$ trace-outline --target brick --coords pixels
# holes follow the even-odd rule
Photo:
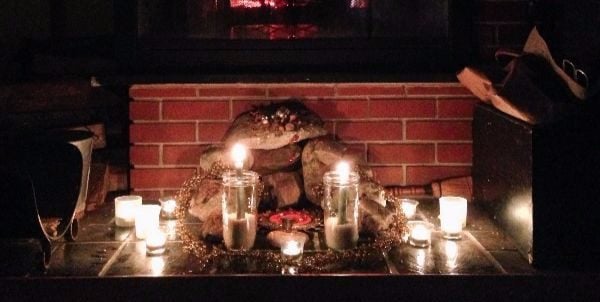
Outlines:
[[[132,193],[133,195],[137,195],[141,196],[143,200],[148,201],[158,201],[162,194],[159,190],[133,190]]]
[[[146,124],[134,124],[130,125],[130,143],[147,142],[191,142],[195,141],[196,128],[195,123],[151,123]]]
[[[228,129],[232,123],[226,122],[221,123],[198,123],[198,140],[201,142],[220,142]]]
[[[196,170],[193,168],[159,168],[157,169],[133,169],[130,171],[131,183],[131,187],[136,189],[153,188],[180,188],[184,181],[191,177]]]
[[[337,86],[336,91],[338,96],[359,96],[386,95],[405,96],[405,89],[404,85],[398,84],[341,84]]]
[[[282,100],[273,101],[259,100],[236,100],[232,101],[232,117],[235,118],[240,114],[247,111],[251,110],[258,106],[263,105],[267,105],[271,103],[279,103],[284,101]]]
[[[460,99],[438,99],[438,117],[447,118],[453,118],[451,117],[460,118],[472,118],[473,114],[474,106],[478,99],[472,98],[464,98]]]
[[[398,140],[402,140],[403,135],[402,130],[402,122],[377,122],[340,122],[336,123],[336,134],[341,140],[357,141]]]
[[[407,140],[470,140],[472,136],[471,133],[471,121],[408,121],[406,127]]]
[[[474,15],[476,21],[485,22],[505,22],[528,21],[529,1],[525,0],[515,1],[474,1]]]
[[[402,166],[396,166],[384,167],[372,166],[371,168],[374,174],[374,178],[384,186],[393,185],[401,185],[404,183],[403,168]]]
[[[228,120],[230,116],[229,101],[177,101],[175,102],[163,102],[163,119],[168,120]]]
[[[163,164],[168,165],[198,165],[200,155],[206,147],[205,145],[163,145],[163,156],[162,160]]]
[[[130,88],[129,92],[129,96],[134,99],[141,98],[161,98],[184,97],[196,97],[196,88],[194,87],[179,86],[151,85],[135,85]]]
[[[435,180],[439,180],[450,177],[470,175],[470,167],[466,166],[407,166],[406,169],[406,181],[407,185],[421,185],[428,184]]]
[[[268,86],[268,96],[271,97],[319,97],[334,96],[335,92],[333,85],[286,85]]]
[[[369,105],[369,117],[380,118],[393,118],[416,117],[434,117],[436,108],[434,99],[372,99]]]
[[[346,155],[350,155],[361,159],[366,161],[367,156],[366,158],[367,153],[365,144],[344,144],[347,148],[345,153]]]
[[[198,88],[198,95],[202,97],[230,97],[253,96],[266,96],[266,86],[262,85],[252,86],[246,86],[238,84],[227,84],[225,85],[213,84],[211,85],[204,85]]]
[[[465,88],[459,84],[453,85],[441,85],[417,84],[415,85],[407,85],[406,89],[407,95],[412,96],[426,96],[449,95],[472,95],[469,90]]]
[[[130,159],[130,163],[134,165],[159,165],[159,145],[151,146],[134,146],[136,145],[130,147],[129,153]]]
[[[323,126],[327,132],[327,133],[332,135],[333,137],[335,133],[335,122],[325,121]]]
[[[524,45],[529,34],[531,30],[532,26],[528,24],[503,24],[498,26],[498,41],[500,45]]]
[[[132,120],[159,120],[160,116],[159,117],[160,112],[159,108],[160,104],[159,102],[138,102],[134,101],[129,103],[129,118]]]
[[[375,164],[392,164],[415,163],[433,163],[435,159],[435,148],[434,144],[368,144],[368,162]]]
[[[362,118],[367,117],[368,111],[368,101],[365,99],[356,100],[340,99],[327,99],[308,101],[303,102],[307,107],[319,115],[322,119],[339,119]]]
[[[443,163],[472,163],[472,144],[438,144],[437,149],[437,158],[438,162]]]

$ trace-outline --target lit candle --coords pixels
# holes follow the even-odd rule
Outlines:
[[[135,217],[135,231],[137,239],[145,239],[148,231],[158,228],[159,224],[160,207],[157,205],[143,205],[138,208]]]
[[[146,253],[149,255],[159,255],[164,253],[167,237],[165,233],[158,228],[154,228],[147,231],[146,236],[145,242],[146,246]]]
[[[417,206],[419,204],[418,201],[411,199],[401,199],[401,205],[404,215],[409,219],[413,217],[415,215]]]
[[[462,227],[466,226],[467,210],[467,199],[462,197],[454,196],[443,196],[439,198],[440,213],[440,217],[455,217],[456,219],[460,219]]]
[[[467,205],[467,201],[465,198],[452,196],[444,196],[439,198],[440,210],[440,223],[444,238],[449,239],[460,239],[463,226],[466,224]]]
[[[346,224],[346,208],[348,196],[346,187],[348,184],[350,170],[350,166],[346,161],[342,161],[337,164],[336,168],[336,172],[338,173],[340,189],[339,193],[338,210],[338,225]]]
[[[128,195],[115,198],[115,224],[120,227],[131,227],[135,225],[135,216],[138,207],[142,205],[142,197],[134,195]]]
[[[243,176],[243,167],[246,156],[246,148],[241,144],[237,143],[232,147],[231,154],[232,158],[236,172],[237,176],[241,179]],[[237,219],[241,219],[245,218],[245,212],[246,204],[244,188],[240,185],[237,190]]]
[[[170,219],[175,218],[175,212],[177,205],[177,204],[176,200],[171,197],[166,197],[159,199],[159,200],[161,204],[161,215],[165,218]]]
[[[431,233],[432,225],[424,221],[408,221],[408,227],[410,228],[410,232],[409,243],[414,246],[419,247],[429,247],[431,240]]]
[[[461,239],[461,233],[463,228],[462,226],[462,222],[459,218],[453,217],[444,216],[440,216],[440,227],[442,231],[444,238],[449,239]]]
[[[281,247],[282,259],[289,261],[295,261],[299,260],[302,256],[303,250],[303,243],[298,241],[292,240],[285,242]]]

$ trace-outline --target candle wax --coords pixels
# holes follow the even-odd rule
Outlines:
[[[254,215],[246,213],[245,218],[237,219],[237,213],[232,213],[224,217],[223,234],[225,245],[232,250],[246,250],[251,248],[254,244],[256,233],[256,220]]]
[[[328,217],[325,222],[325,237],[327,246],[333,249],[338,250],[350,249],[355,247],[358,240],[358,228],[356,224],[351,223],[339,224],[338,217]]]

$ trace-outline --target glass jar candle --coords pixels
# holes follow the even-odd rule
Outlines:
[[[354,248],[358,240],[358,220],[359,198],[358,186],[359,182],[359,177],[358,173],[338,168],[336,171],[332,171],[325,173],[323,178],[324,188],[323,204],[324,208],[325,240],[328,247],[337,250],[342,250]]]
[[[223,235],[225,246],[230,250],[248,250],[252,248],[255,240],[257,224],[257,219],[256,215],[258,199],[257,193],[258,178],[258,174],[254,172],[245,170],[242,171],[233,170],[223,173],[223,179],[222,210],[223,218]]]

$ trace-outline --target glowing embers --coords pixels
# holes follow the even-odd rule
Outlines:
[[[230,0],[230,7],[235,8],[257,8],[266,7],[275,9],[293,6],[304,6],[312,2],[312,0]],[[353,0],[352,3],[356,2],[361,3],[368,2],[368,0]]]
[[[267,39],[271,40],[286,39],[300,39],[316,37],[319,31],[319,27],[314,24],[255,24],[251,25],[244,25],[232,26],[230,30],[230,39]]]

